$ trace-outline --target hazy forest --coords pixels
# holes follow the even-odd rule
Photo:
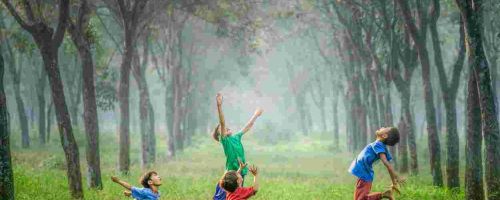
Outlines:
[[[247,163],[259,166],[260,191],[251,199],[323,199],[334,200],[353,199],[357,178],[348,172],[351,163],[366,145],[376,140],[376,131],[381,127],[398,127],[400,136],[399,144],[389,148],[395,171],[407,180],[394,199],[435,199],[500,200],[500,138],[498,107],[500,40],[500,1],[496,0],[0,0],[0,200],[94,199],[99,200],[132,199],[124,195],[122,186],[112,182],[112,175],[139,187],[139,179],[145,171],[154,170],[161,176],[160,199],[212,199],[216,185],[224,174],[226,158],[223,147],[210,135],[219,122],[216,94],[222,94],[226,125],[236,132],[244,126],[258,107],[263,109],[262,115],[243,139]],[[374,164],[375,177],[372,191],[383,191],[391,187],[391,177],[383,163]],[[245,188],[253,183],[250,173],[245,180]]]

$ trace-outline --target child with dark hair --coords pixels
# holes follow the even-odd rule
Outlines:
[[[258,179],[257,180],[258,174],[258,169],[254,166],[249,167],[249,171],[253,174],[254,178],[253,187],[243,187],[243,178],[240,173],[242,169],[246,167],[247,164],[243,164],[240,160],[239,162],[240,168],[236,171],[232,170],[228,171],[227,170],[219,182],[220,187],[223,188],[226,193],[226,200],[244,200],[248,199],[256,194],[259,188]]]
[[[244,149],[241,140],[242,136],[251,129],[254,123],[258,117],[262,115],[263,109],[258,108],[243,129],[234,134],[232,133],[231,129],[227,128],[222,110],[222,96],[219,92],[216,97],[217,106],[219,118],[219,123],[212,133],[213,139],[222,144],[226,158],[226,165],[225,167],[226,171],[239,169],[239,159],[244,163],[246,162],[245,157]],[[226,199],[226,192],[217,184],[215,193],[213,199],[216,200],[222,200]],[[248,173],[248,169],[245,167],[241,169],[242,183],[246,174]]]
[[[111,177],[112,181],[119,184],[125,188],[124,195],[127,196],[132,196],[134,199],[139,200],[155,200],[159,199],[160,195],[158,188],[161,184],[161,179],[157,172],[153,171],[150,171],[146,173],[141,177],[140,182],[143,187],[144,188],[139,188],[131,186],[129,183],[125,182],[114,176]]]
[[[404,179],[400,179],[389,162],[393,158],[387,149],[386,145],[393,146],[399,142],[399,132],[397,128],[393,127],[383,127],[376,131],[376,140],[366,146],[352,163],[349,169],[349,172],[358,178],[354,195],[354,200],[378,200],[384,198],[393,199],[393,190],[399,192],[398,185],[404,183]],[[374,176],[374,172],[372,166],[374,162],[381,160],[387,169],[391,177],[392,183],[391,189],[384,192],[370,193],[372,183]]]

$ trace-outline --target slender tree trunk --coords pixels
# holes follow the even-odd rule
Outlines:
[[[469,64],[471,70],[471,74],[474,74],[477,84],[481,112],[482,126],[485,148],[485,174],[487,193],[487,199],[500,199],[500,168],[500,140],[500,133],[495,103],[495,99],[490,77],[490,71],[483,47],[482,40],[483,21],[482,16],[482,1],[474,1],[474,6],[460,0],[456,0],[457,4],[461,11],[462,19],[463,17],[466,33],[466,42]]]
[[[7,99],[4,90],[4,72],[5,68],[2,54],[0,52],[0,175],[0,199],[7,200],[14,200],[14,178],[13,176],[12,165],[10,147],[10,139],[9,124],[7,104]]]
[[[467,129],[466,150],[465,154],[466,158],[465,181],[465,197],[469,200],[484,200],[483,178],[482,159],[482,154],[481,149],[482,149],[481,120],[481,116],[477,83],[473,72],[471,72],[469,76],[468,86],[467,107]]]
[[[89,187],[100,190],[103,187],[101,177],[99,139],[99,130],[94,76],[95,75],[94,66],[89,40],[83,32],[88,26],[89,8],[86,0],[83,0],[80,5],[79,13],[79,14],[84,16],[76,22],[76,25],[71,23],[69,29],[73,42],[77,48],[81,62],[82,72],[80,83],[78,85],[82,84],[82,87],[79,87],[79,94],[83,93],[83,119],[87,142],[86,147],[86,158],[88,167],[87,172],[87,182]],[[76,113],[78,108],[78,102],[77,104],[74,113]],[[79,100],[81,95],[76,95]]]
[[[156,143],[155,124],[155,116],[153,107],[151,103],[151,101],[148,106],[149,112],[148,110],[149,116],[149,131],[148,129],[149,136],[148,134],[149,141],[148,145],[149,149],[148,151],[149,157],[151,163],[155,163],[156,159]]]
[[[120,72],[119,94],[120,116],[119,145],[120,143],[119,156],[119,171],[127,175],[129,171],[130,161],[130,123],[129,116],[130,118],[129,109],[129,96],[130,90],[129,88],[131,63],[133,55],[134,48],[133,46],[134,44],[132,36],[133,32],[130,30],[125,29],[125,49],[124,54],[122,58],[122,62]]]
[[[40,51],[44,61],[45,69],[49,77],[49,82],[51,87],[52,99],[54,102],[61,142],[66,158],[67,170],[67,174],[69,182],[69,187],[73,198],[83,198],[83,191],[81,177],[79,155],[78,147],[75,140],[72,129],[70,116],[66,105],[63,86],[58,66],[58,61],[57,52],[47,39],[45,42],[37,41],[38,44],[41,44]],[[39,38],[34,40],[39,40]]]
[[[404,20],[409,30],[410,35],[414,42],[419,56],[422,70],[422,79],[424,87],[424,95],[428,137],[428,146],[430,154],[430,162],[433,179],[433,185],[437,186],[441,186],[443,185],[441,165],[441,161],[439,136],[436,124],[436,119],[431,79],[430,78],[430,65],[428,53],[425,44],[425,35],[421,35],[415,25],[411,16],[410,10],[407,2],[403,0],[397,0],[397,1],[401,8]]]
[[[79,123],[77,122],[79,122],[78,117],[79,119],[79,108],[82,98],[82,90],[83,92],[82,83],[82,76],[78,76],[77,82],[76,85],[76,93],[74,97],[73,95],[71,110],[72,110],[71,112],[73,125],[74,127],[78,127]],[[79,62],[74,62],[77,63]]]
[[[168,156],[172,158],[173,156],[174,158],[176,154],[175,147],[175,141],[173,131],[173,103],[174,99],[173,94],[173,81],[169,81],[171,82],[166,88],[165,86],[166,90],[165,95],[166,93],[165,102],[166,116],[165,116],[167,127],[167,131],[168,133],[167,138]]]
[[[336,150],[340,150],[339,145],[339,132],[338,113],[338,99],[339,93],[338,88],[335,88],[333,92],[334,92],[333,97],[333,106],[332,104],[333,112],[333,126],[334,144],[334,149]]]
[[[47,123],[46,127],[47,129],[46,134],[47,132],[47,138],[46,140],[49,144],[50,142],[50,140],[52,120],[53,112],[52,114],[53,108],[52,110],[53,106],[53,101],[50,101],[50,103],[48,107],[47,116]]]
[[[22,147],[25,148],[29,148],[30,144],[28,121],[28,119],[25,110],[25,105],[21,95],[20,86],[21,70],[15,69],[20,67],[21,69],[22,65],[21,63],[17,63],[18,67],[16,67],[16,60],[15,56],[13,52],[10,48],[10,46],[7,46],[11,56],[9,65],[9,70],[11,75],[13,79],[14,94],[15,96],[17,108],[20,127],[21,131],[22,141]]]
[[[45,92],[45,86],[47,81],[46,74],[44,69],[41,69],[41,73],[39,78],[38,81],[38,86],[37,93],[39,109],[39,116],[38,120],[39,120],[38,126],[39,130],[39,140],[40,144],[44,145],[46,142],[45,140],[46,136],[46,130],[45,126],[46,121],[45,120],[46,114],[45,109],[46,111]]]

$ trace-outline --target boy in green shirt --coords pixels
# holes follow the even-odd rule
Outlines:
[[[226,158],[226,164],[225,171],[234,170],[238,170],[239,166],[239,160],[244,163],[246,162],[243,145],[242,146],[241,140],[242,136],[251,129],[254,123],[258,117],[262,114],[263,110],[258,108],[243,129],[234,134],[232,133],[231,129],[227,128],[225,123],[224,116],[222,110],[222,96],[219,92],[216,97],[219,119],[219,125],[215,129],[212,134],[212,136],[214,139],[222,144]],[[226,194],[224,190],[217,183],[216,190],[214,196],[214,200],[223,200],[226,198]],[[246,167],[241,170],[241,176],[244,177],[248,172],[248,168]]]

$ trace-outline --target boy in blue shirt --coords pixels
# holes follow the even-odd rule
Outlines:
[[[144,188],[139,188],[131,186],[130,184],[126,182],[121,180],[118,178],[113,176],[111,177],[112,181],[119,184],[125,188],[124,195],[127,196],[132,196],[134,199],[139,200],[158,200],[160,196],[158,189],[158,188],[161,184],[161,179],[157,172],[153,171],[151,171],[146,173],[141,177],[140,182],[143,187],[144,185]]]
[[[376,131],[376,141],[367,145],[352,163],[349,169],[349,172],[358,178],[354,195],[354,200],[379,200],[383,198],[393,199],[392,191],[394,190],[399,192],[398,185],[404,182],[403,180],[398,177],[391,164],[388,162],[392,160],[392,157],[387,148],[386,145],[393,146],[399,142],[399,132],[397,128],[393,127],[384,127]],[[382,193],[380,192],[374,193],[370,193],[372,183],[374,176],[374,172],[372,167],[373,163],[380,160],[385,165],[391,177],[392,183],[391,189]]]

